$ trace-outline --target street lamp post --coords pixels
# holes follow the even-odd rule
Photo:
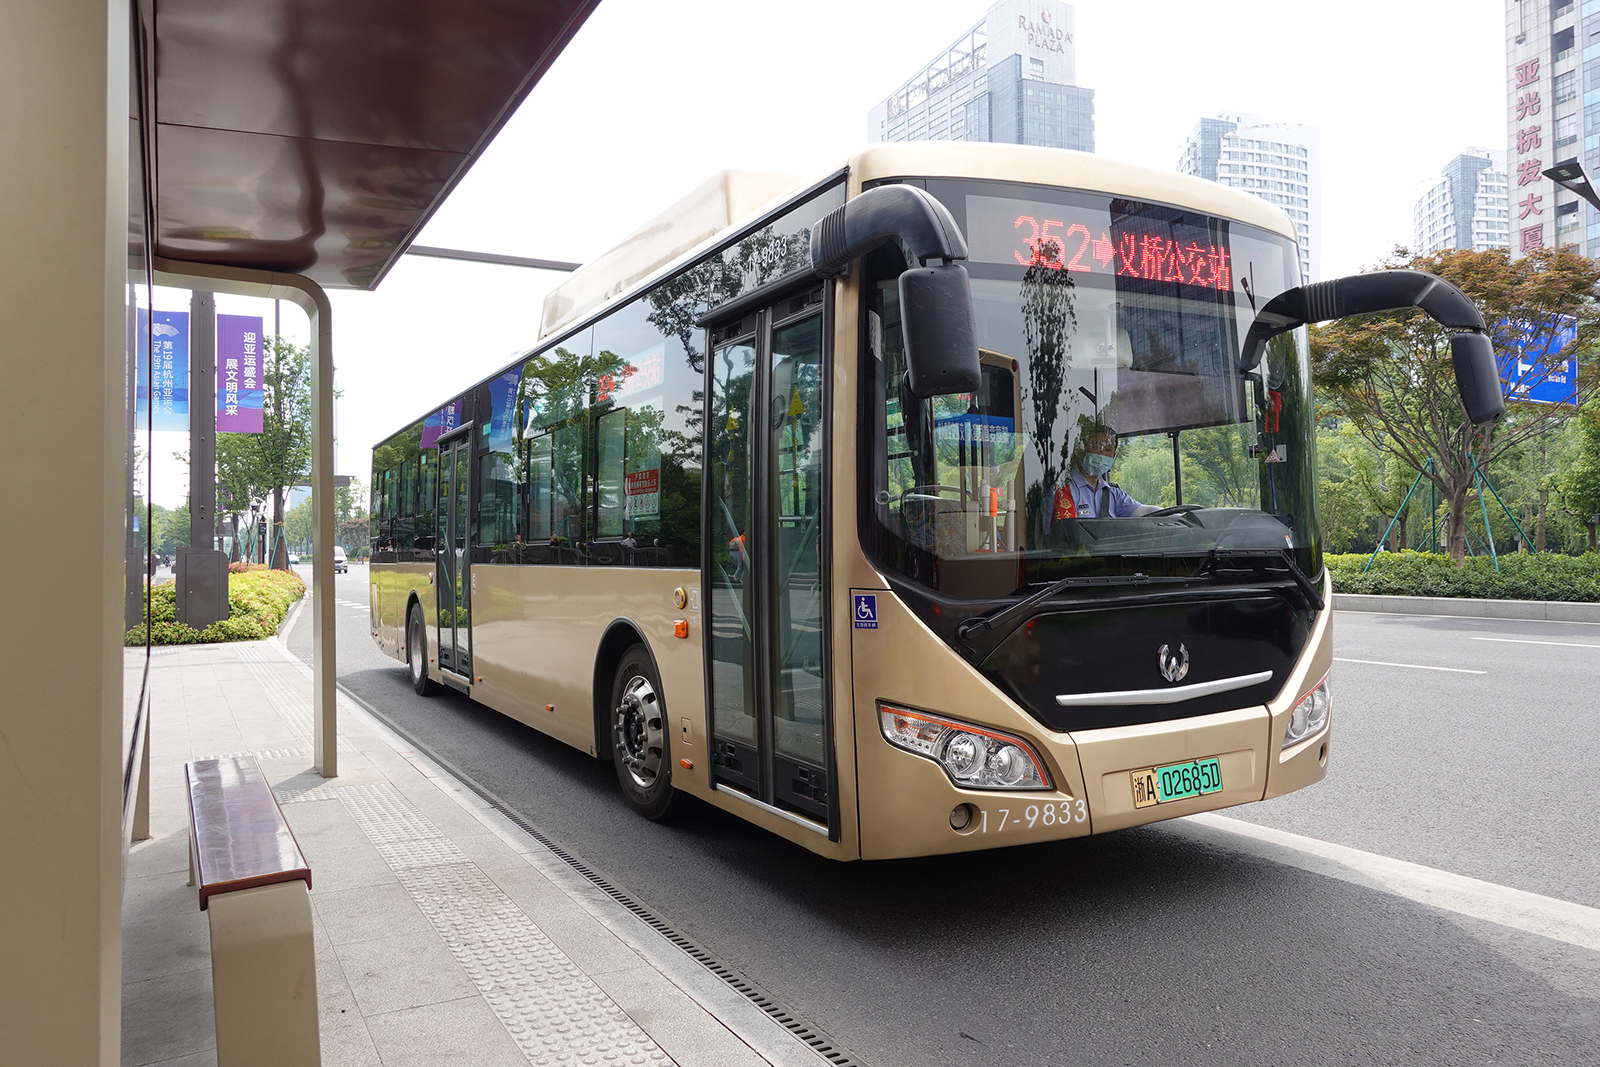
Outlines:
[[[1575,158],[1558,163],[1542,172],[1544,176],[1549,178],[1557,185],[1577,195],[1595,208],[1600,209],[1600,196],[1586,175],[1580,162]]]

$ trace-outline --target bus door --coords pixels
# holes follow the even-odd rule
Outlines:
[[[466,679],[471,677],[470,600],[470,553],[468,545],[468,514],[472,460],[472,424],[468,423],[439,441],[438,520],[435,585],[438,610],[438,645],[439,665]]]
[[[713,329],[708,372],[708,571],[704,577],[709,624],[707,653],[714,777],[719,788],[732,788],[794,820],[797,815],[836,838],[831,723],[826,678],[828,581],[821,554],[824,541],[824,301],[821,287],[786,298]]]

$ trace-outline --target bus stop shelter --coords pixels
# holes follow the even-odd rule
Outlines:
[[[327,289],[374,289],[598,4],[598,0],[267,0],[251,4],[174,0],[56,0],[6,5],[0,44],[0,130],[8,149],[0,170],[5,255],[0,263],[0,324],[5,341],[0,409],[11,436],[0,560],[6,594],[0,629],[15,666],[0,703],[0,957],[0,1045],[9,1063],[112,1064],[119,1062],[122,881],[142,694],[125,691],[123,643],[129,531],[137,529],[127,493],[130,458],[130,287],[158,285],[290,300],[305,310],[312,323],[316,764],[325,775],[336,774],[333,546],[332,325]]]

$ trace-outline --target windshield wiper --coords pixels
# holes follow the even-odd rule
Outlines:
[[[1073,576],[1060,579],[1039,591],[990,613],[971,617],[963,621],[956,629],[956,638],[966,641],[983,632],[994,630],[1005,620],[1021,614],[1036,605],[1069,588],[1098,587],[1125,585],[1143,585],[1155,582],[1187,582],[1186,578],[1152,578],[1139,571],[1131,575]]]
[[[1283,565],[1310,606],[1317,611],[1323,610],[1325,605],[1321,592],[1295,561],[1291,549],[1234,549],[1214,548],[1206,553],[1205,559],[1191,577],[1199,577],[1227,566],[1235,560],[1260,561],[1274,561]],[[1251,566],[1253,572],[1260,573],[1261,568]]]

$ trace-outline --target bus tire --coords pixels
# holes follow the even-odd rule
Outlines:
[[[410,680],[413,689],[419,696],[429,696],[437,690],[435,684],[430,680],[427,670],[427,656],[426,633],[420,606],[413,604],[408,614],[407,629],[407,657]]]
[[[653,821],[666,817],[675,806],[676,794],[671,784],[671,762],[666,715],[661,696],[661,686],[652,661],[644,645],[636,644],[627,649],[621,657],[614,677],[608,715],[613,762],[624,798],[636,813]]]

